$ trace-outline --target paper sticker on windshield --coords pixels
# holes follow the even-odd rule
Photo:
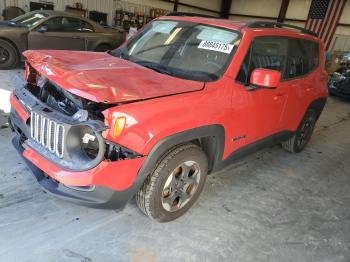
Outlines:
[[[208,41],[202,40],[198,47],[198,48],[203,49],[209,50],[226,53],[228,54],[231,53],[232,49],[233,49],[234,45],[222,43],[220,42]]]

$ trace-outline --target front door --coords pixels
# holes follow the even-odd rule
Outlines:
[[[71,18],[67,17],[56,17],[51,19],[50,19],[31,31],[28,36],[28,49],[34,49],[32,50],[41,49],[70,50],[86,50],[86,41],[84,37],[84,33],[82,33],[77,30],[76,29],[80,19]],[[44,32],[37,30],[43,27],[46,27],[46,31]]]
[[[237,111],[233,118],[238,122],[237,130],[240,132],[233,135],[233,139],[237,137],[243,136],[244,145],[252,143],[275,134],[279,132],[281,128],[281,120],[285,107],[288,95],[288,86],[282,81],[277,88],[272,89],[259,87],[252,89],[249,85],[250,75],[253,70],[259,68],[270,69],[279,71],[283,74],[285,68],[287,51],[287,39],[282,37],[263,36],[265,37],[257,37],[252,41],[238,75],[235,83],[233,83],[233,94],[232,101],[233,111]]]

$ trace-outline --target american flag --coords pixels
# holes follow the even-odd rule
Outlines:
[[[346,0],[312,0],[307,20],[305,26],[305,28],[314,32],[322,39],[325,44],[326,51],[328,50],[334,35],[336,29],[343,11]]]

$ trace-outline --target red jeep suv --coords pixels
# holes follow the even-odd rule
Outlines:
[[[135,36],[116,50],[104,53],[69,51],[26,51],[26,77],[15,81],[16,88],[11,97],[12,110],[9,121],[16,134],[13,141],[44,189],[60,197],[90,206],[106,208],[121,208],[134,196],[139,207],[146,215],[161,222],[173,220],[185,213],[195,203],[203,188],[207,174],[216,171],[248,153],[273,144],[281,144],[283,148],[293,153],[300,152],[310,140],[315,124],[323,109],[327,98],[327,75],[324,69],[324,53],[323,44],[313,33],[297,27],[283,24],[264,22],[245,23],[211,18],[172,15],[159,18],[148,24]]]

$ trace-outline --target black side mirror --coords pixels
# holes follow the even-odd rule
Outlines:
[[[35,31],[42,33],[44,33],[48,31],[48,26],[44,25],[40,27]]]

